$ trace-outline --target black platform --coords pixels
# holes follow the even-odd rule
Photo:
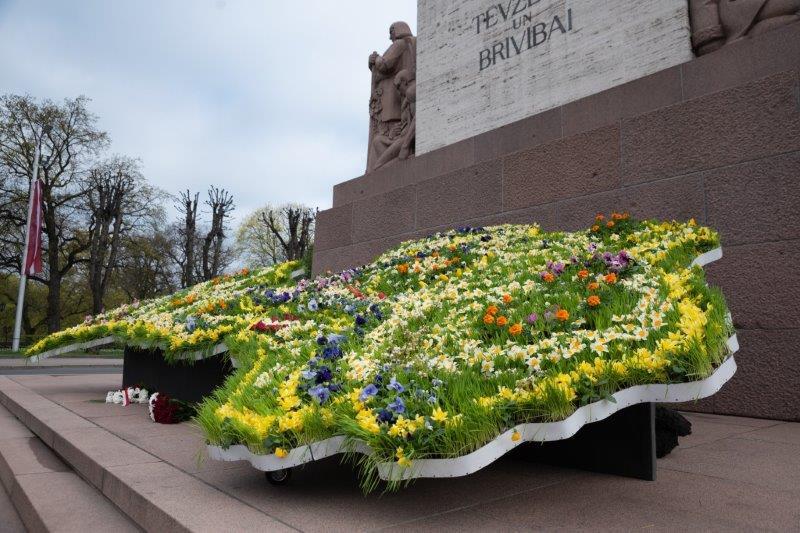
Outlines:
[[[548,464],[653,481],[656,474],[655,403],[645,403],[628,407],[619,411],[605,420],[584,425],[571,439],[541,443],[528,443],[516,449],[512,456],[521,459]]]
[[[149,391],[165,393],[172,398],[188,402],[198,402],[218,388],[233,371],[229,358],[222,354],[194,362],[179,362],[172,364],[166,362],[161,350],[150,350],[131,347],[126,347],[124,351],[123,387],[136,386],[146,386]]]

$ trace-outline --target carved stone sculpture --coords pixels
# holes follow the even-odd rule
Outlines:
[[[750,35],[757,35],[784,25],[800,21],[800,0],[689,0],[692,31],[692,45],[697,55],[703,55],[718,49],[725,45]]]
[[[392,44],[382,56],[375,52],[370,55],[368,64],[372,74],[370,105],[370,118],[367,173],[398,159],[406,159],[414,154],[415,127],[416,79],[416,38],[411,33],[410,27],[404,22],[396,22],[390,26],[390,37]]]

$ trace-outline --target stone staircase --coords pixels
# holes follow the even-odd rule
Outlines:
[[[289,528],[249,505],[223,492],[56,403],[6,377],[0,376],[0,479],[28,531],[257,531],[285,530]]]

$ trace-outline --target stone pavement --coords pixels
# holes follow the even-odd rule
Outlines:
[[[669,457],[658,461],[658,481],[649,482],[546,466],[506,457],[470,477],[438,480],[420,480],[398,493],[362,495],[353,468],[332,458],[296,470],[289,485],[278,488],[267,483],[262,474],[245,463],[220,463],[207,459],[200,431],[189,423],[173,426],[151,424],[144,405],[124,407],[100,403],[106,392],[119,386],[120,375],[16,376],[6,378],[39,394],[97,426],[124,440],[129,454],[149,454],[161,462],[153,464],[130,456],[131,467],[115,466],[115,480],[122,479],[118,469],[129,468],[155,491],[166,488],[174,493],[177,504],[186,489],[202,499],[209,495],[197,489],[197,480],[205,487],[219,489],[244,513],[263,517],[262,529],[292,529],[306,531],[357,530],[442,530],[621,529],[648,528],[658,530],[800,530],[800,424],[758,419],[689,414],[694,430]],[[114,456],[115,450],[103,450],[103,442],[89,443],[92,437],[86,434],[87,444],[99,456]],[[211,525],[223,510],[203,507]],[[181,475],[162,475],[166,466]],[[124,464],[125,457],[114,457],[116,464]]]
[[[123,358],[103,357],[84,357],[62,358],[55,357],[43,360],[33,364],[29,363],[28,359],[24,358],[10,358],[2,357],[0,360],[0,369],[5,368],[39,368],[62,367],[106,366],[117,366],[122,367],[123,363]]]

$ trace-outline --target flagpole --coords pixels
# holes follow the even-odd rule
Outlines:
[[[38,176],[39,164],[41,145],[41,134],[36,145],[33,166],[33,176],[30,183],[29,192],[28,212],[25,233],[25,244],[23,249],[19,283],[15,322],[12,344],[12,352],[19,352],[23,307],[26,288],[27,274],[26,269],[30,236],[31,217],[33,211],[34,189]]]

